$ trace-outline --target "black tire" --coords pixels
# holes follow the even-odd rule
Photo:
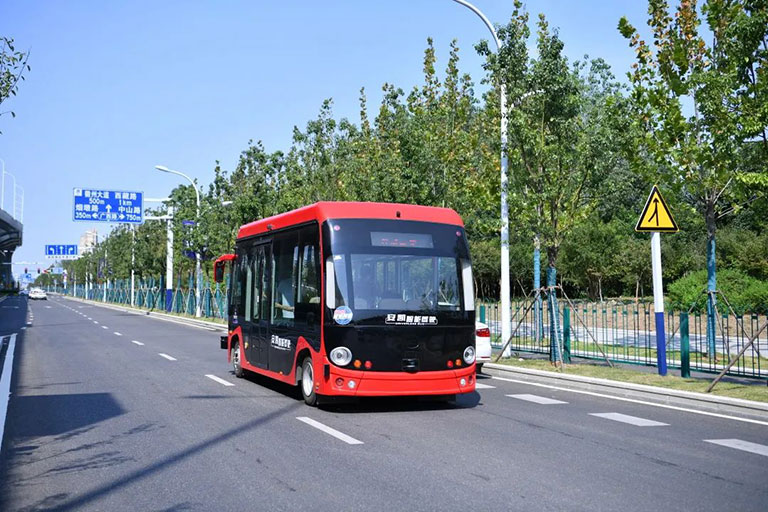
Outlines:
[[[318,402],[316,391],[315,389],[314,374],[311,357],[306,357],[302,363],[302,376],[299,385],[300,390],[306,404],[310,406],[316,406]]]
[[[231,347],[231,360],[233,365],[234,373],[237,378],[241,378],[244,377],[244,370],[241,364],[241,349],[239,340],[235,340],[235,344]]]

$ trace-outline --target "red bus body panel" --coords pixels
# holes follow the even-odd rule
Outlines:
[[[322,378],[320,387],[317,392],[323,395],[350,396],[372,396],[450,395],[473,392],[475,388],[475,364],[470,365],[464,368],[441,371],[434,371],[414,373],[400,372],[381,372],[353,370],[338,367],[328,362],[326,357],[326,364],[330,364],[330,375],[328,379]],[[348,385],[350,380],[355,381],[355,387],[351,390]],[[336,381],[340,378],[344,380],[339,385]],[[465,385],[461,385],[461,378],[465,379]]]

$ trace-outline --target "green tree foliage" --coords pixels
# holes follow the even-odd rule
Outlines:
[[[517,1],[510,22],[498,30],[503,46],[497,57],[486,46],[481,44],[478,50],[488,58],[488,68],[496,77],[496,83],[505,82],[507,91],[511,178],[513,189],[513,218],[520,219],[532,237],[537,235],[546,248],[549,268],[555,269],[560,248],[567,235],[596,208],[597,198],[595,191],[600,183],[621,167],[620,154],[611,150],[615,139],[620,138],[617,124],[612,122],[620,113],[618,109],[624,105],[619,94],[619,87],[603,60],[570,64],[563,53],[564,45],[556,31],[551,30],[544,16],[540,14],[537,26],[537,57],[530,58],[526,44],[529,37],[528,15]]]
[[[23,52],[16,50],[14,43],[14,39],[0,36],[0,116],[10,113],[12,117],[15,117],[15,112],[2,110],[2,104],[11,97],[16,96],[19,85],[21,81],[25,80],[25,72],[32,70],[28,63],[29,57],[29,52]]]
[[[728,298],[728,302],[736,314],[743,314],[748,312],[765,314],[768,310],[768,282],[755,279],[737,270],[726,269],[721,271],[719,277],[721,291]],[[707,274],[704,269],[690,274],[676,281],[669,286],[668,293],[668,302],[671,309],[686,311],[690,309],[695,313],[703,313],[706,308],[707,296],[701,292],[706,287]],[[719,307],[722,314],[729,313],[727,305],[721,302]]]
[[[634,153],[636,166],[677,191],[705,217],[708,239],[714,242],[717,219],[755,196],[759,187],[768,185],[765,163],[768,159],[768,3],[763,0],[708,0],[699,13],[695,0],[681,0],[673,15],[666,0],[650,0],[648,25],[652,32],[653,43],[647,43],[625,17],[619,21],[619,30],[636,52],[636,60],[629,75],[633,87],[631,96],[635,110],[634,120],[643,137]],[[706,23],[707,33],[701,30],[702,17]],[[706,39],[711,34],[711,45]]]

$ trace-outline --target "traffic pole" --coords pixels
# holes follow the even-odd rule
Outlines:
[[[667,375],[666,347],[664,313],[664,304],[661,257],[660,238],[660,232],[653,232],[651,238],[651,248],[654,302],[657,350],[657,360],[658,374],[663,376]]]

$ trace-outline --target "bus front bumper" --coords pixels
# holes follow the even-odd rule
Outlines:
[[[473,364],[465,368],[440,371],[425,371],[413,373],[401,372],[384,372],[348,370],[326,363],[329,369],[324,372],[325,377],[319,393],[332,396],[409,396],[432,395],[448,395],[469,393],[475,391],[475,365]]]

